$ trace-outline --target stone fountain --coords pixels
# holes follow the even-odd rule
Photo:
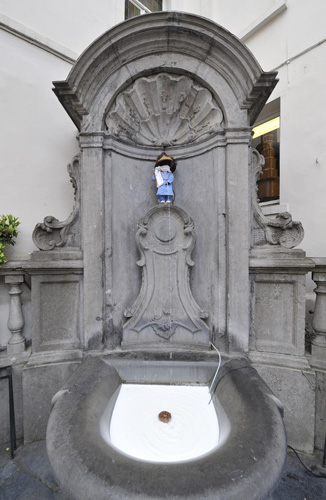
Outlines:
[[[258,203],[256,186],[264,158],[251,148],[252,126],[277,82],[276,72],[264,73],[251,53],[236,37],[209,20],[183,13],[163,12],[132,19],[115,27],[94,42],[78,59],[66,81],[54,82],[54,92],[79,130],[80,155],[74,159],[68,169],[75,191],[75,207],[66,222],[50,216],[35,227],[33,239],[40,251],[34,253],[33,292],[40,305],[34,309],[35,338],[33,359],[29,363],[26,380],[46,364],[66,363],[70,372],[87,356],[56,398],[48,429],[48,452],[60,484],[74,499],[76,494],[67,484],[66,472],[56,466],[77,457],[71,468],[79,482],[85,472],[90,473],[88,486],[81,482],[88,494],[117,488],[116,498],[142,498],[188,497],[190,484],[198,498],[268,498],[281,475],[285,454],[285,441],[280,404],[248,361],[248,354],[261,373],[272,380],[278,352],[291,357],[291,367],[310,371],[304,359],[304,342],[299,333],[304,301],[304,274],[312,267],[302,250],[292,250],[303,240],[303,227],[286,212],[271,220],[264,216]],[[211,384],[218,360],[212,344],[222,352],[221,370],[212,387],[214,403],[226,440],[211,454],[207,454],[202,480],[194,473],[199,463],[186,463],[194,478],[186,487],[181,481],[176,491],[165,487],[167,478],[181,478],[186,466],[146,466],[123,459],[98,434],[99,419],[110,401],[113,408],[121,383]],[[158,205],[151,177],[156,158],[163,151],[177,159],[174,205]],[[246,470],[236,477],[233,464],[239,446],[244,448],[237,459],[246,461]],[[140,478],[128,492],[120,489],[128,476]],[[95,439],[97,456],[86,457],[85,450]],[[253,441],[253,457],[242,443],[245,434]],[[225,476],[219,491],[215,474],[217,464]],[[267,468],[273,461],[274,466],[270,481],[264,482]],[[284,376],[289,383],[300,384],[291,371]],[[86,439],[81,445],[76,437],[83,431]],[[236,415],[242,411],[249,429]],[[99,463],[111,463],[106,471]],[[119,479],[109,482],[107,473]],[[70,443],[70,450],[64,450],[64,443]],[[247,461],[260,462],[254,468]]]

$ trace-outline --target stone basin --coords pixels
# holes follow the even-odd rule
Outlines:
[[[134,383],[181,384],[211,384],[217,365],[217,357],[211,353],[124,353],[101,357],[87,357],[54,399],[54,404],[47,428],[47,449],[54,475],[65,494],[72,500],[102,500],[107,498],[121,500],[195,499],[200,500],[257,500],[270,498],[281,476],[286,457],[286,441],[281,405],[245,357],[238,358],[223,356],[220,370],[214,384],[213,400],[220,427],[220,444],[210,452],[196,459],[172,463],[159,463],[137,460],[122,453],[103,439],[99,431],[102,414],[111,406],[113,410],[122,382]]]

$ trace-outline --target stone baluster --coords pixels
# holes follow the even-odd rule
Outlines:
[[[326,360],[326,265],[318,265],[317,263],[315,270],[312,275],[313,280],[317,286],[314,290],[316,294],[316,299],[313,319],[312,324],[314,330],[317,336],[312,341],[312,355],[320,359]]]
[[[24,275],[7,275],[4,282],[10,285],[9,296],[10,294],[10,306],[8,322],[8,328],[11,333],[11,337],[8,342],[7,351],[8,354],[16,354],[25,351],[25,340],[22,335],[22,331],[24,326],[24,318],[22,308],[21,297],[22,291],[21,286],[24,281]]]

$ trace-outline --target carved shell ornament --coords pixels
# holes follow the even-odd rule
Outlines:
[[[118,95],[105,120],[108,131],[110,135],[124,142],[135,145],[164,147],[170,145],[181,145],[199,142],[209,138],[223,128],[223,114],[211,92],[189,77],[165,73],[161,73],[153,76],[140,78],[124,91]]]

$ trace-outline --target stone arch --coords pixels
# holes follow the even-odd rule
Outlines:
[[[207,87],[222,104],[226,99],[228,112],[224,114],[227,127],[249,126],[253,123],[276,82],[274,73],[264,73],[252,54],[238,39],[223,28],[208,20],[189,14],[174,12],[162,12],[146,15],[146,19],[134,18],[108,31],[94,42],[80,57],[65,82],[54,82],[55,92],[80,131],[85,132],[99,132],[102,128],[105,111],[116,95],[138,78],[162,71],[188,75],[196,81],[206,82]]]

